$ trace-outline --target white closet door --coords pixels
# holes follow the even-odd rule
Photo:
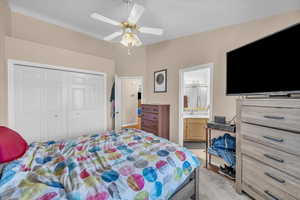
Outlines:
[[[42,68],[26,66],[14,65],[11,70],[13,76],[11,88],[13,96],[12,101],[13,114],[11,118],[13,119],[12,128],[17,130],[28,142],[55,140],[79,136],[83,134],[89,134],[96,133],[103,130],[106,126],[105,99],[105,80],[103,75],[97,75]]]
[[[95,75],[88,75],[88,76],[86,80],[86,87],[87,89],[85,99],[86,99],[85,104],[86,102],[86,130],[90,133],[96,133],[104,130],[105,125],[104,117],[105,119],[104,106],[104,97],[105,99],[104,92],[104,78],[103,76]]]
[[[44,96],[43,94],[44,100],[44,104],[43,108],[44,120],[43,120],[45,132],[43,140],[49,140],[62,139],[68,137],[66,125],[66,113],[67,93],[67,89],[65,81],[65,72],[57,70],[50,70],[46,69],[42,71],[44,71],[45,75]]]
[[[70,137],[75,137],[84,134],[89,134],[98,132],[103,130],[105,126],[104,121],[105,114],[104,111],[104,77],[99,75],[95,75],[79,73],[69,73],[69,105],[68,109],[69,121],[68,125]]]
[[[13,68],[13,82],[14,90],[12,91],[14,96],[13,101],[14,109],[13,113],[14,119],[14,129],[20,133],[26,140],[30,142],[35,141],[40,141],[44,133],[43,130],[42,120],[43,116],[42,106],[43,102],[42,98],[44,82],[44,75],[41,69],[37,68],[25,67],[21,66],[17,66]]]

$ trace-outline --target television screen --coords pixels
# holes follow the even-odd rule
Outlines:
[[[227,86],[226,91],[227,95],[236,95],[276,93],[280,92],[291,93],[300,92],[300,23],[284,30],[234,50],[227,53]]]

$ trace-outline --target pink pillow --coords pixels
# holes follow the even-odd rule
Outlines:
[[[26,141],[16,132],[6,127],[0,126],[0,163],[4,163],[12,161],[21,157],[22,157],[28,148],[28,145]]]

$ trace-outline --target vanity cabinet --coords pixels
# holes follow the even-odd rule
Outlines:
[[[206,134],[205,129],[208,119],[204,118],[185,118],[184,121],[184,141],[201,141],[205,142],[206,140]]]

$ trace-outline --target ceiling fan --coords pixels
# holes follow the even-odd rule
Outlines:
[[[91,18],[116,26],[118,26],[122,29],[109,35],[104,38],[105,41],[110,41],[120,36],[122,36],[120,43],[127,47],[128,47],[129,51],[128,52],[130,55],[130,48],[137,46],[137,47],[142,45],[142,41],[139,38],[137,34],[140,33],[156,35],[162,35],[163,33],[163,29],[158,28],[142,27],[138,26],[137,23],[140,18],[142,15],[145,9],[143,6],[136,4],[135,3],[131,11],[127,20],[128,21],[118,22],[116,21],[101,15],[97,13],[93,13],[91,14]],[[132,1],[128,1],[129,4]]]

